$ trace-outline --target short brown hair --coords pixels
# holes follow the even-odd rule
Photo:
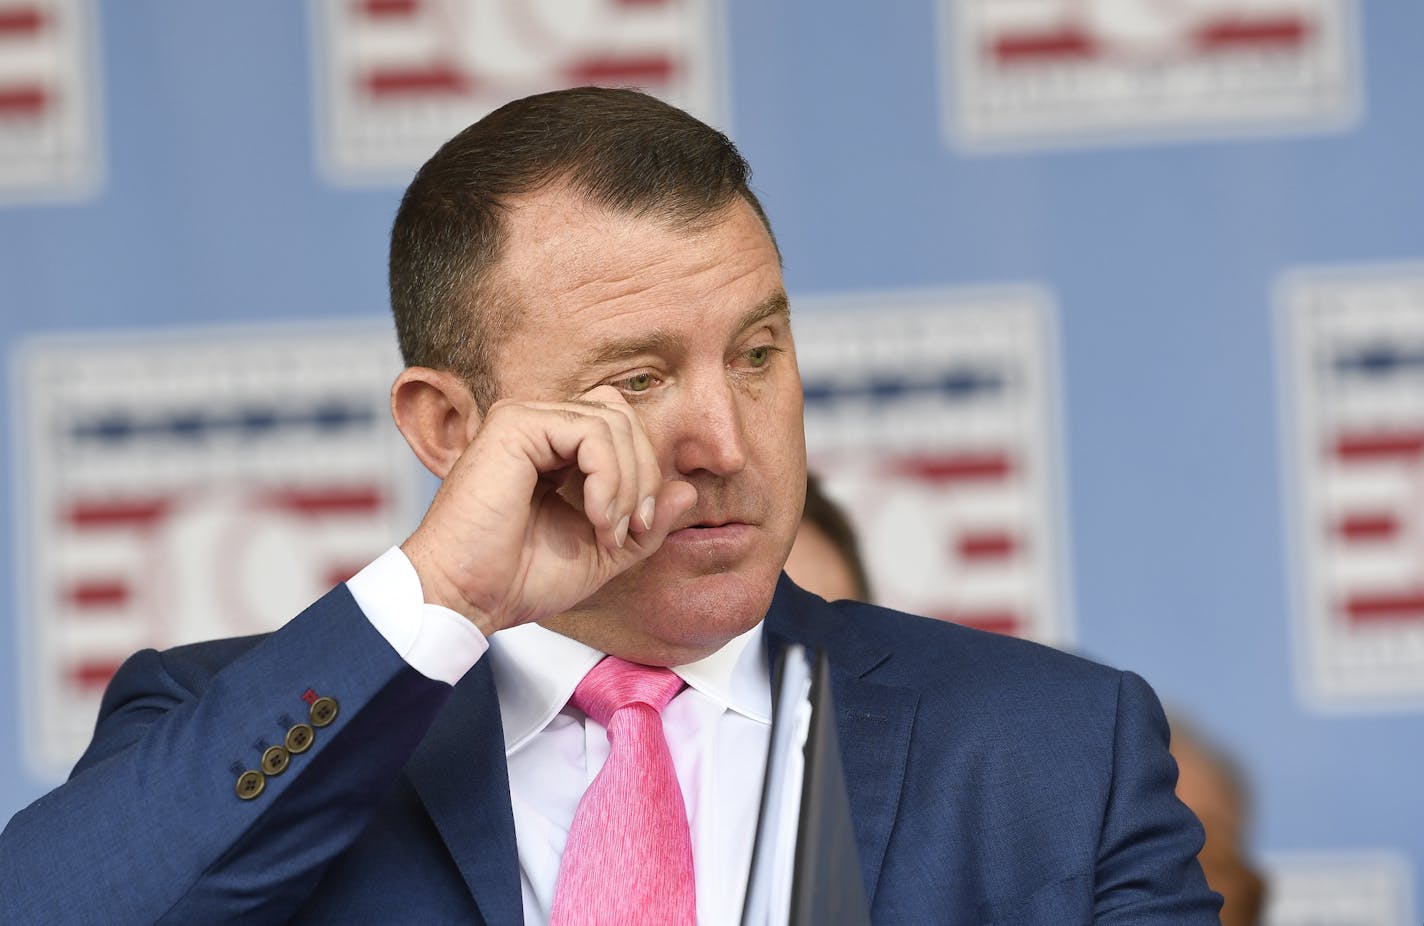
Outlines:
[[[499,396],[492,365],[494,349],[514,329],[518,307],[491,282],[504,239],[501,216],[510,198],[562,181],[594,204],[616,212],[654,217],[690,228],[716,215],[741,196],[771,230],[761,205],[748,186],[749,167],[728,137],[680,110],[640,91],[585,87],[530,96],[504,105],[450,139],[419,171],[405,193],[393,225],[389,261],[390,296],[400,346],[405,364],[450,370],[463,378],[483,411]]]

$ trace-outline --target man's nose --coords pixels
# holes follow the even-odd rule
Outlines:
[[[718,375],[687,379],[671,428],[673,463],[679,476],[692,476],[700,472],[720,476],[731,475],[741,471],[747,463],[746,444],[742,403],[746,400],[720,370]]]

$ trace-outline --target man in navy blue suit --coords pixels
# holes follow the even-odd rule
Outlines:
[[[391,390],[394,421],[442,486],[414,534],[271,635],[134,655],[107,690],[94,740],[67,783],[16,816],[0,838],[0,922],[542,922],[548,918],[565,838],[582,793],[609,753],[602,726],[568,703],[575,686],[605,654],[675,670],[687,684],[663,712],[663,725],[689,819],[699,922],[736,923],[746,879],[769,729],[769,659],[791,641],[828,651],[857,849],[874,920],[889,923],[1215,923],[1217,904],[1195,862],[1202,831],[1176,798],[1161,708],[1141,679],[1030,644],[853,603],[829,605],[780,576],[801,516],[805,478],[801,392],[778,250],[741,157],[723,135],[642,93],[583,88],[514,101],[453,138],[421,170],[406,193],[392,232],[390,291],[406,367]]]

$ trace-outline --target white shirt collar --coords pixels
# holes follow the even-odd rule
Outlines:
[[[567,704],[579,682],[606,654],[533,623],[501,631],[489,637],[491,668],[499,699],[507,755],[515,753],[546,727]],[[762,724],[770,724],[771,698],[761,622],[705,658],[673,669],[690,687],[723,706]]]

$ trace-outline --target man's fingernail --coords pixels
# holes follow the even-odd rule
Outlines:
[[[615,530],[615,539],[618,547],[623,548],[627,535],[630,521],[630,517],[625,515],[619,522]]]
[[[655,513],[655,499],[652,495],[642,501],[639,511],[641,521],[644,529],[652,529]]]

